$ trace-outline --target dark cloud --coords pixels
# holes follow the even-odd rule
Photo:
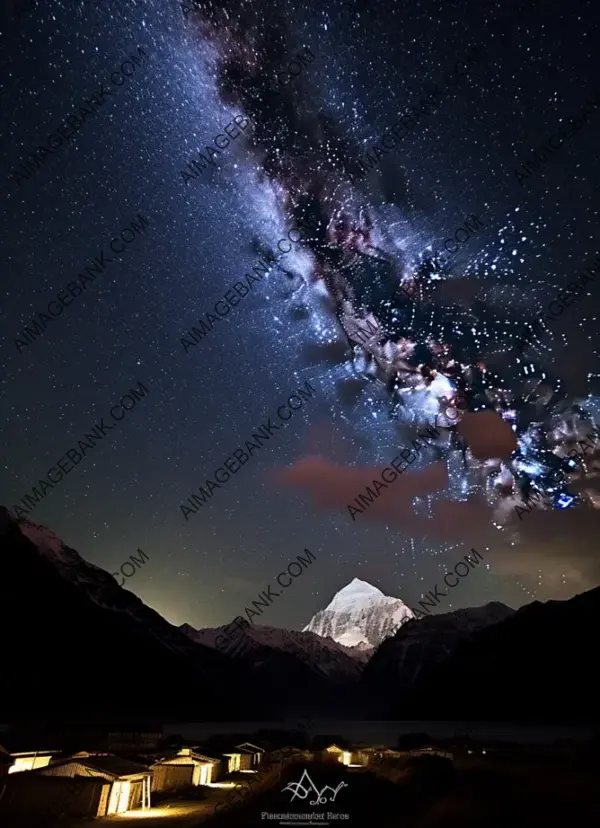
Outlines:
[[[350,357],[351,352],[346,342],[341,341],[321,345],[317,344],[310,344],[304,349],[304,353],[307,364],[311,365],[324,364],[337,365]]]
[[[338,398],[344,407],[351,407],[357,404],[361,398],[363,391],[368,384],[368,380],[360,378],[339,381],[336,386],[337,394]]]

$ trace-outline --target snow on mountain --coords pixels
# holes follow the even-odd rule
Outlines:
[[[114,580],[106,571],[84,560],[76,551],[65,545],[61,538],[48,528],[44,526],[22,518],[17,521],[22,535],[28,538],[36,547],[39,553],[53,564],[63,577],[77,584],[91,586],[90,597],[98,603],[99,593],[98,587],[106,584],[106,579]]]
[[[369,646],[366,641],[362,630],[356,626],[348,630],[338,637],[338,643],[349,648],[357,648],[362,649]]]
[[[387,638],[393,635],[405,622],[414,618],[412,611],[399,599],[388,596],[367,582],[354,578],[351,582],[338,592],[326,608],[316,613],[303,631],[309,631],[334,641],[348,648],[356,648],[364,653],[377,647]]]
[[[249,659],[264,658],[264,648],[294,655],[308,667],[332,680],[357,680],[368,657],[367,653],[344,646],[338,642],[310,631],[297,631],[261,626],[254,624],[245,629],[246,640],[250,645],[245,654]],[[194,641],[214,648],[218,636],[226,633],[226,626],[196,630],[187,623],[179,628]]]

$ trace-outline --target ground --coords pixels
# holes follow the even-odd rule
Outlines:
[[[339,765],[329,767],[315,764],[308,766],[310,776],[319,790],[324,784],[335,788],[342,780],[348,785],[336,794],[336,802],[312,806],[308,803],[316,797],[308,795],[305,802],[290,803],[291,794],[281,790],[289,782],[299,782],[303,767],[295,767],[286,772],[281,783],[252,799],[246,805],[214,818],[209,828],[280,828],[280,820],[264,818],[263,813],[331,811],[337,816],[328,821],[329,828],[345,825],[351,828],[496,828],[563,828],[583,817],[588,825],[600,825],[600,807],[597,795],[598,764],[586,764],[569,759],[559,762],[519,762],[516,756],[501,763],[486,761],[465,767],[423,766],[393,782],[369,772],[357,772]],[[307,825],[309,821],[295,821],[288,824]],[[328,825],[326,819],[312,825]],[[342,814],[348,814],[350,819],[343,819]]]
[[[206,800],[198,801],[174,798],[163,802],[149,812],[138,811],[97,820],[65,819],[54,825],[40,819],[27,823],[11,819],[6,828],[181,828],[207,824],[207,828],[279,828],[284,819],[269,819],[269,814],[331,812],[332,816],[318,821],[300,820],[287,822],[291,825],[347,826],[354,828],[513,828],[559,828],[585,820],[585,824],[600,825],[600,801],[597,795],[597,781],[600,776],[600,758],[592,753],[585,756],[565,755],[552,757],[517,747],[512,752],[496,755],[455,757],[454,765],[449,760],[412,762],[412,767],[399,766],[392,781],[369,770],[348,768],[338,763],[294,765],[284,769],[281,780],[276,776],[271,787],[248,797],[243,804],[214,814],[215,806],[231,797],[232,789],[208,789]],[[284,791],[286,785],[299,783],[306,769],[315,790],[291,790]],[[325,794],[325,801],[318,804],[318,790]]]
[[[209,788],[203,790],[207,798],[201,801],[176,797],[165,799],[149,811],[138,810],[96,819],[76,818],[64,818],[58,821],[45,819],[39,817],[21,818],[11,815],[11,822],[7,828],[149,828],[190,828],[206,820],[213,815],[215,806],[231,794],[231,789]],[[4,825],[0,818],[0,824]]]
[[[120,828],[162,828],[189,828],[208,818],[212,814],[216,800],[210,800],[203,802],[196,802],[181,800],[166,801],[157,807],[153,807],[150,812],[135,811],[94,820],[65,820],[60,824],[67,828]]]

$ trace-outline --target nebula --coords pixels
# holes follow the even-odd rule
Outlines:
[[[338,385],[340,406],[351,409],[359,398],[375,389],[387,398],[388,417],[396,424],[402,446],[416,427],[439,424],[442,434],[427,459],[447,464],[451,492],[440,500],[437,483],[428,490],[429,522],[411,513],[409,500],[424,493],[415,487],[421,471],[406,473],[403,483],[369,509],[369,517],[453,538],[463,534],[466,520],[477,526],[507,517],[509,505],[526,502],[531,491],[542,491],[553,507],[597,506],[581,485],[575,493],[571,486],[583,469],[565,456],[593,419],[584,405],[589,389],[580,387],[575,394],[536,356],[518,354],[515,332],[530,319],[521,305],[482,299],[490,285],[483,267],[461,273],[427,247],[412,255],[397,227],[411,215],[415,192],[401,165],[402,145],[394,150],[394,174],[374,175],[365,183],[348,174],[349,163],[364,150],[326,115],[306,89],[303,75],[284,87],[276,78],[294,56],[311,45],[295,40],[277,7],[229,0],[216,11],[206,7],[197,24],[203,37],[210,39],[217,55],[218,88],[224,102],[248,114],[256,126],[249,140],[257,167],[272,189],[289,224],[303,228],[312,268],[308,288],[323,298],[339,326],[339,343],[315,342],[310,349],[313,360],[327,354],[332,362],[349,366],[346,380]],[[372,468],[338,467],[323,458],[306,457],[279,478],[284,484],[309,489],[319,507],[344,508],[376,470]],[[460,417],[454,423],[443,415],[449,405],[459,402]],[[302,323],[304,314],[292,307],[290,322]]]

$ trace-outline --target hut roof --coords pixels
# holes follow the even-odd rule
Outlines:
[[[97,772],[108,774],[116,779],[136,775],[146,774],[150,771],[148,765],[126,759],[110,754],[106,754],[78,755],[76,754],[68,759],[61,760],[60,764],[67,764],[71,762],[76,762]]]

